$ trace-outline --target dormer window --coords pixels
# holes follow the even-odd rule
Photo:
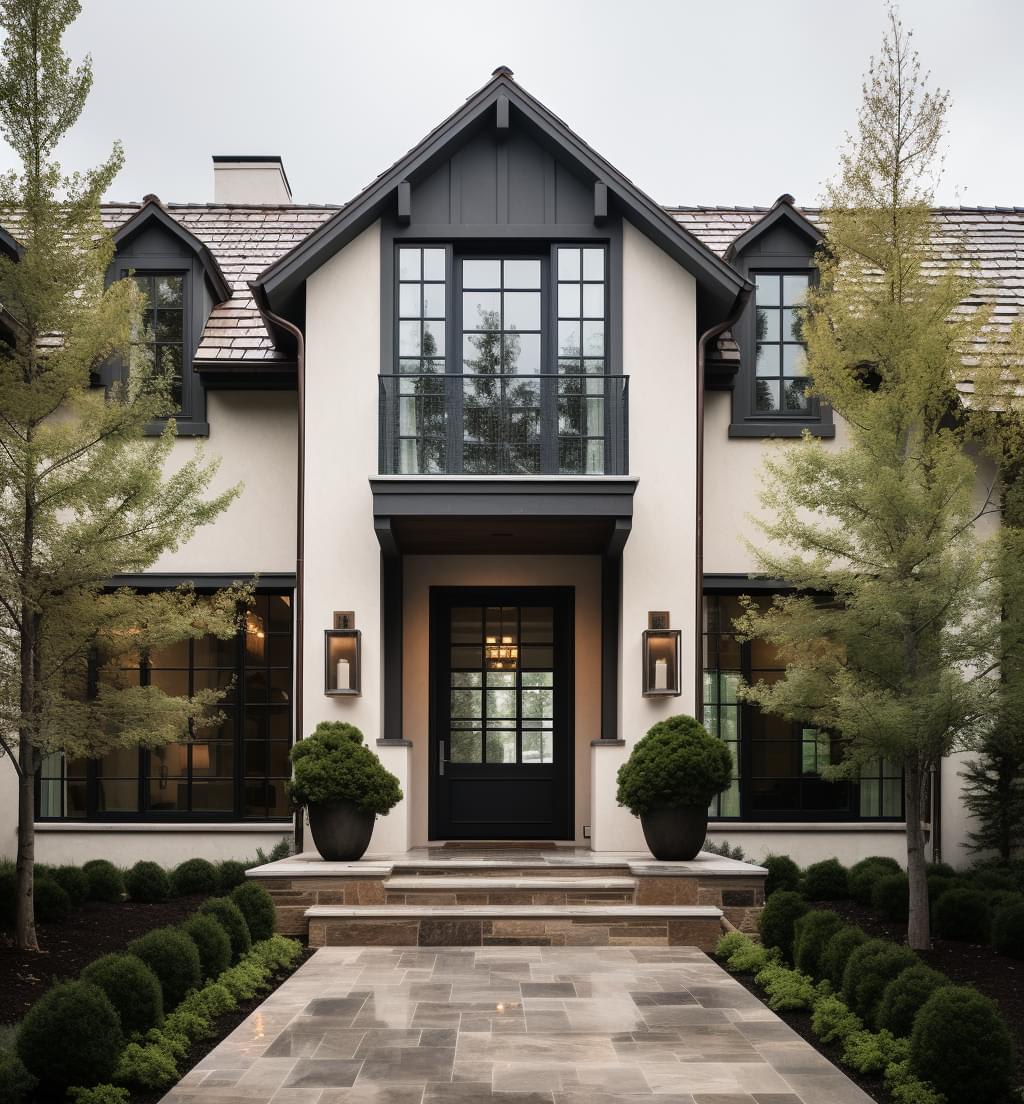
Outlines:
[[[136,345],[148,347],[152,356],[153,372],[170,380],[170,405],[166,415],[171,416],[187,412],[183,382],[183,366],[185,362],[184,336],[186,332],[186,276],[182,273],[147,273],[135,272],[134,280],[147,301],[143,315],[144,331]]]
[[[809,411],[810,405],[807,395],[806,348],[801,338],[799,311],[805,300],[810,280],[810,273],[758,272],[755,276],[755,325],[756,333],[754,408],[758,414],[798,415]]]

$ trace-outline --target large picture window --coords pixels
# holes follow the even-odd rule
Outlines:
[[[885,761],[864,769],[860,781],[828,781],[822,775],[825,767],[839,763],[840,744],[817,729],[762,712],[756,705],[739,701],[740,683],[775,682],[785,673],[772,645],[757,639],[740,644],[733,631],[733,621],[741,612],[738,595],[713,594],[704,598],[704,722],[709,731],[726,742],[733,756],[734,772],[731,787],[713,801],[710,812],[713,817],[752,820],[824,820],[903,819],[902,773]]]
[[[60,754],[48,755],[41,766],[37,807],[39,819],[104,820],[215,820],[286,819],[289,814],[285,783],[290,775],[288,756],[292,738],[292,610],[290,594],[259,593],[245,613],[244,627],[230,640],[206,637],[127,658],[98,672],[98,677],[120,686],[154,685],[173,695],[190,695],[203,688],[223,689],[225,696],[212,712],[217,718],[214,724],[196,727],[186,740],[150,750],[134,748],[118,749],[97,760],[64,760]]]

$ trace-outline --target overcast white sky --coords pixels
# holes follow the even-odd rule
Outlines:
[[[83,14],[65,41],[71,55],[93,54],[95,85],[87,110],[61,152],[66,168],[96,163],[116,136],[124,142],[128,161],[109,198],[134,199],[153,191],[166,201],[209,201],[212,197],[211,154],[281,154],[298,202],[345,202],[486,81],[497,64],[508,64],[521,84],[662,204],[769,204],[784,190],[811,206],[835,164],[837,147],[856,116],[862,75],[884,29],[883,0],[504,0],[359,0],[83,0]],[[933,78],[953,93],[946,175],[940,201],[987,205],[1024,205],[1024,2],[1020,0],[903,0],[900,11]],[[11,165],[11,152],[0,145],[1,167]]]

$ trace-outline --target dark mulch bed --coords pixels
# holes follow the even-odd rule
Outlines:
[[[150,930],[182,921],[194,912],[205,896],[201,894],[176,898],[163,903],[149,904],[126,902],[119,904],[91,902],[73,910],[67,920],[56,924],[39,924],[37,929],[41,952],[37,954],[16,951],[10,931],[0,931],[0,1025],[18,1021],[32,1004],[57,980],[72,978],[88,963],[105,954],[124,950],[129,942]]]

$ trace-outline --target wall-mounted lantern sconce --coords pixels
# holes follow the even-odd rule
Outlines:
[[[648,617],[648,628],[643,632],[642,649],[643,670],[642,675],[642,692],[644,697],[677,696],[681,695],[681,631],[669,628],[669,613],[665,611],[650,611]]]
[[[350,611],[334,612],[334,628],[325,630],[325,694],[331,696],[359,696],[361,692],[361,632],[354,627],[354,614]]]

